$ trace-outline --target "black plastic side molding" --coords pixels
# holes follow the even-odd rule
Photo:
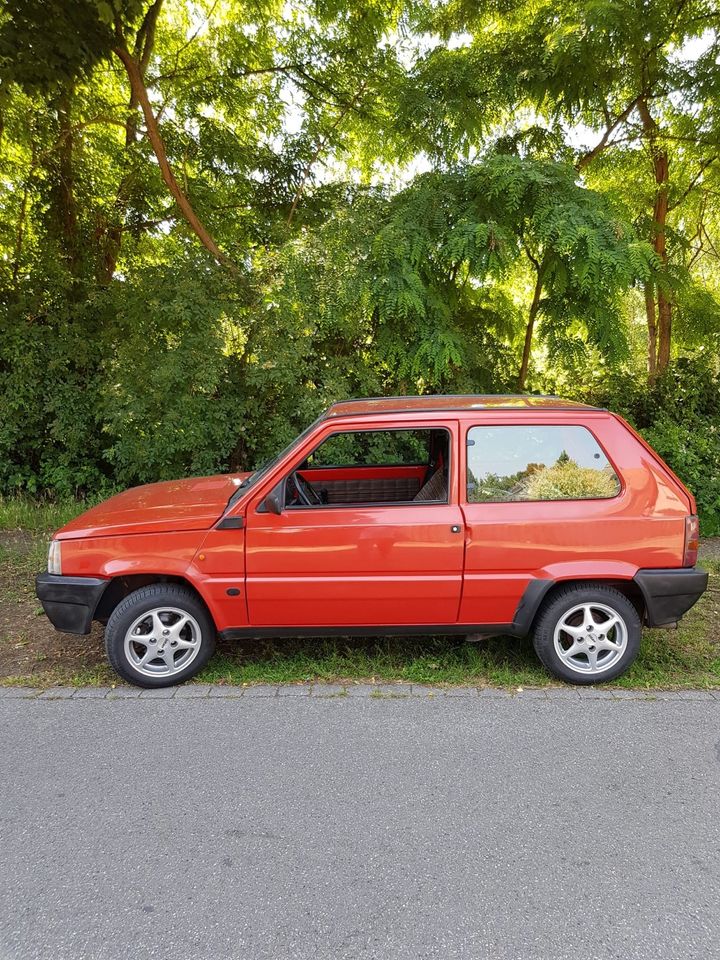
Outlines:
[[[244,526],[244,517],[240,516],[233,516],[229,517],[225,517],[216,525],[216,529],[222,530],[227,529],[242,529]]]

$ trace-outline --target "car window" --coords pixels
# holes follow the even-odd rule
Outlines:
[[[614,497],[620,492],[620,482],[608,459],[590,431],[584,427],[568,425],[473,426],[467,434],[467,498],[469,502],[504,502],[593,499]]]
[[[306,462],[307,467],[371,466],[429,464],[432,429],[421,430],[348,431],[331,435],[309,456]]]
[[[339,431],[323,441],[287,479],[285,486],[285,507],[292,508],[353,505],[389,505],[403,503],[448,503],[449,494],[450,432],[445,428]]]

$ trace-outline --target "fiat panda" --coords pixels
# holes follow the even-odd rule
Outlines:
[[[537,656],[552,674],[575,685],[610,681],[626,671],[638,653],[643,626],[673,626],[706,590],[707,574],[696,566],[699,530],[694,497],[662,460],[622,418],[606,410],[551,397],[523,396],[426,396],[352,400],[334,404],[279,455],[254,472],[155,483],[127,490],[84,513],[55,533],[49,551],[48,570],[37,577],[37,595],[57,630],[85,635],[95,619],[103,624],[107,656],[121,678],[143,687],[161,687],[189,679],[209,661],[218,633],[224,637],[433,634],[532,636]]]

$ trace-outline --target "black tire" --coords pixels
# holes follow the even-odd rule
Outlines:
[[[623,674],[631,665],[639,652],[642,630],[641,618],[632,602],[615,588],[598,584],[570,585],[559,589],[542,605],[535,624],[533,635],[534,648],[543,665],[557,677],[572,684],[587,685],[608,682]],[[590,653],[579,653],[572,657],[575,667],[568,666],[555,648],[555,631],[561,622],[576,606],[595,603],[613,611],[621,618],[626,634],[623,649],[619,656],[608,650],[601,650],[597,655],[599,659],[597,672],[581,672],[585,663],[590,671]],[[561,647],[565,642],[570,648],[573,641],[569,634],[563,632],[559,638]],[[607,632],[616,642],[618,634],[616,628]],[[614,657],[602,668],[603,659],[609,656]],[[602,627],[602,622],[596,626]]]
[[[208,662],[215,650],[216,628],[206,608],[194,592],[184,586],[168,583],[159,583],[140,588],[129,595],[116,607],[108,620],[105,630],[105,643],[108,660],[115,671],[129,683],[146,688],[157,688],[171,686],[185,681],[197,674]],[[179,611],[191,618],[178,642],[197,641],[196,635],[199,631],[199,641],[195,650],[176,649],[170,658],[177,658],[178,670],[172,673],[161,673],[163,657],[158,656],[147,665],[146,670],[157,668],[157,675],[149,675],[140,671],[128,656],[125,642],[127,634],[136,620],[144,614],[148,614],[149,631],[143,635],[138,644],[130,643],[132,650],[152,649],[144,641],[145,637],[154,635],[151,612],[164,607]],[[160,626],[173,627],[173,614],[158,614]],[[183,669],[181,662],[186,653],[193,656]],[[140,629],[146,629],[143,623]]]

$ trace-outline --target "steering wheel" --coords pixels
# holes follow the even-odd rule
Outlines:
[[[303,478],[297,471],[293,475],[293,479],[298,498],[301,503],[307,506],[321,505],[323,501],[319,494],[308,481]]]

